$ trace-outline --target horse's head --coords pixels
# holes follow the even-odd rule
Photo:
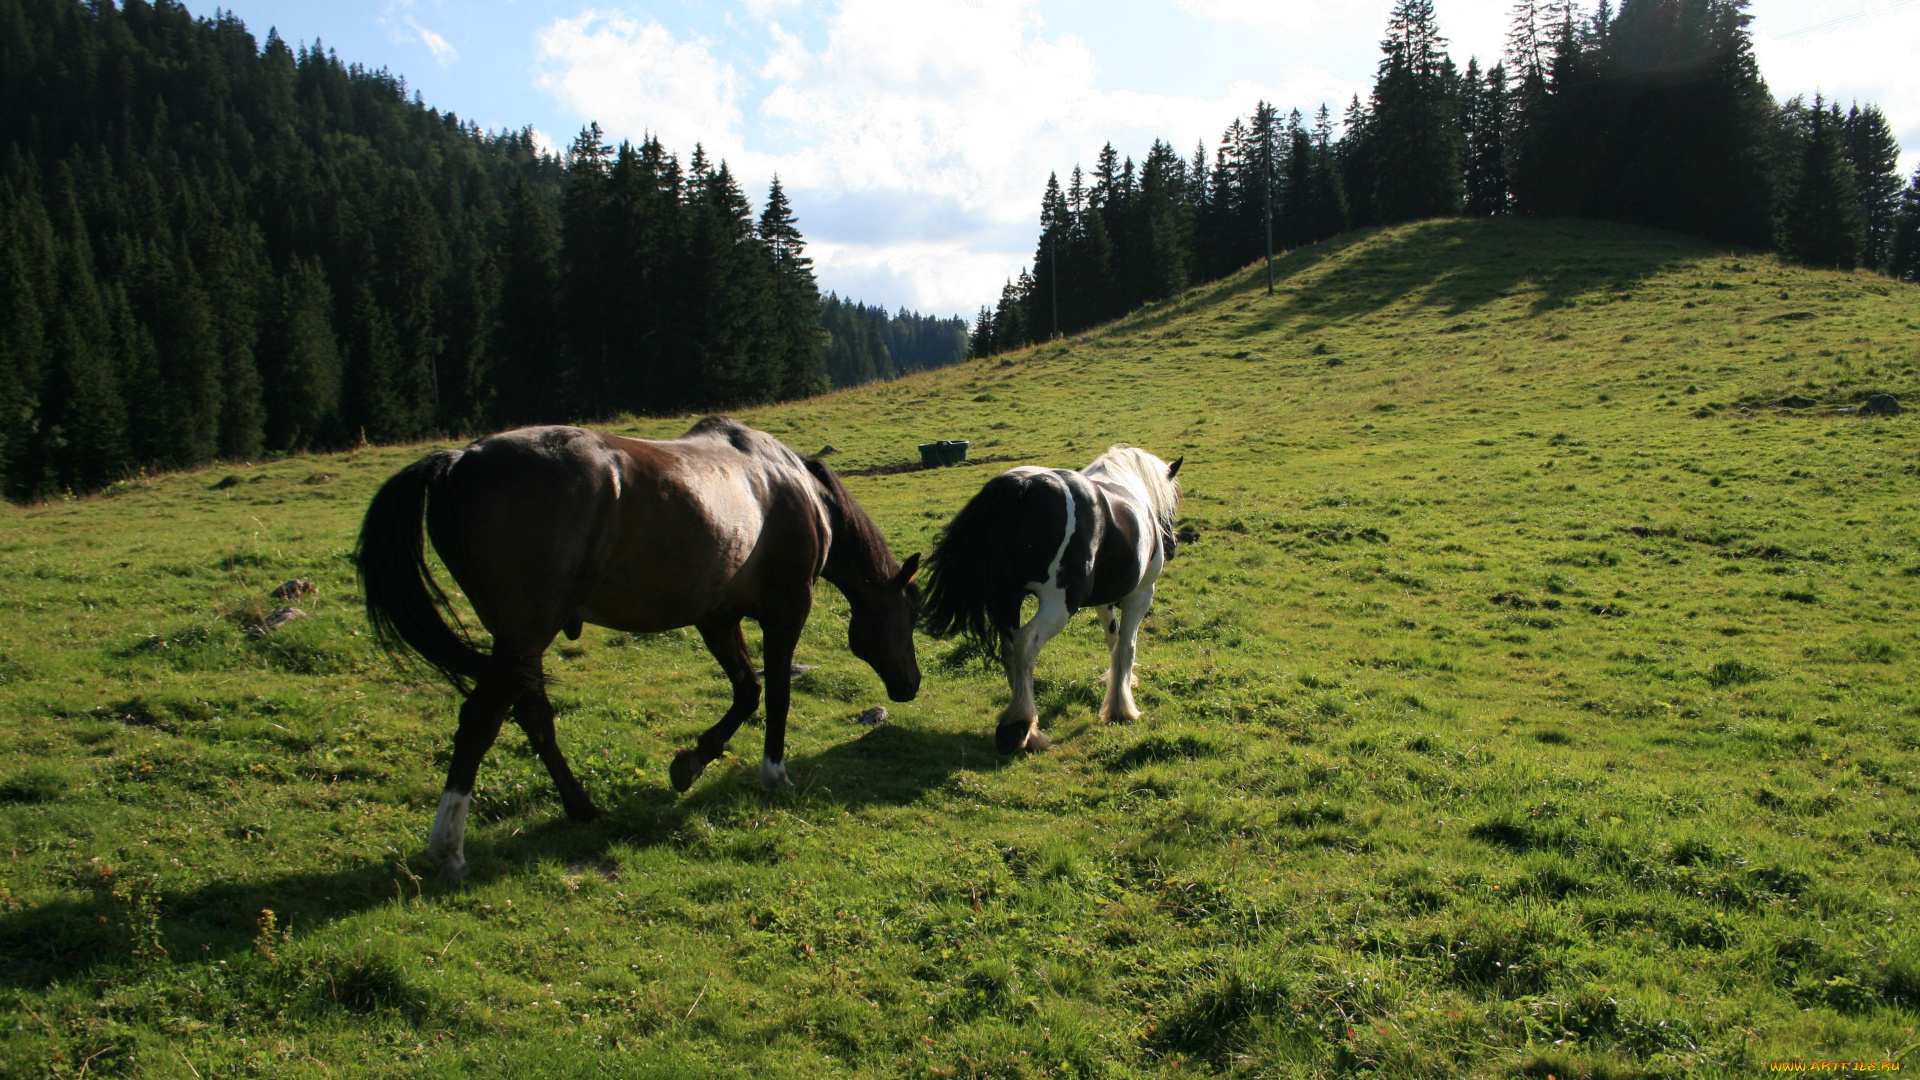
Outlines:
[[[850,603],[849,648],[856,656],[871,666],[884,682],[890,699],[899,703],[915,699],[921,679],[912,632],[918,616],[920,598],[916,578],[920,556],[915,553],[892,577],[877,581],[840,584]]]
[[[841,590],[850,604],[849,647],[856,656],[871,666],[884,682],[890,699],[900,703],[916,698],[921,678],[912,634],[919,614],[920,593],[915,582],[921,556],[915,554],[903,564],[896,564],[878,528],[831,469],[816,459],[805,462],[809,471],[819,483],[832,522],[833,536],[823,575]]]

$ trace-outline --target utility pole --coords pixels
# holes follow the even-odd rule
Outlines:
[[[1267,293],[1271,296],[1274,292],[1273,269],[1272,190],[1271,162],[1273,139],[1272,125],[1269,121],[1263,139],[1265,206],[1266,275],[1267,283]]]
[[[1058,281],[1059,271],[1057,251],[1058,223],[1050,233],[1049,243],[1051,266],[1052,271],[1050,279],[1052,307],[1052,338],[1056,339],[1060,337],[1058,311]]]

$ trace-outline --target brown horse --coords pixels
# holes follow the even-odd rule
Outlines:
[[[634,634],[694,625],[733,684],[733,705],[669,769],[674,788],[685,792],[759,704],[762,688],[741,629],[745,617],[762,626],[767,714],[761,781],[768,790],[790,786],[783,761],[793,653],[811,608],[814,581],[822,575],[845,593],[851,608],[849,648],[879,674],[895,702],[914,699],[920,680],[912,634],[918,603],[916,555],[899,565],[873,522],[826,465],[802,459],[777,439],[726,418],[709,417],[675,440],[634,440],[571,427],[532,427],[490,436],[462,450],[435,451],[399,472],[376,494],[363,524],[356,553],[370,622],[380,643],[398,658],[415,651],[465,694],[446,785],[428,846],[448,877],[465,877],[464,827],[478,766],[510,710],[550,773],[570,818],[587,821],[598,813],[558,749],[540,658],[558,633],[577,638],[585,621]],[[477,648],[441,615],[450,608],[427,567],[422,536],[423,512],[428,536],[494,641],[490,654]]]

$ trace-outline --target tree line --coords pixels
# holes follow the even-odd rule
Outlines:
[[[1263,103],[1227,128],[1211,156],[1202,143],[1188,159],[1157,139],[1138,165],[1105,145],[1090,175],[1075,166],[1065,187],[1051,175],[1041,199],[1040,234],[1032,262],[973,322],[972,351],[983,356],[1080,330],[1245,266],[1268,250],[1283,251],[1352,228],[1444,216],[1580,216],[1642,224],[1785,253],[1813,265],[1869,269],[1920,281],[1920,173],[1904,185],[1897,166],[1899,146],[1878,106],[1772,98],[1753,55],[1745,0],[1602,0],[1590,12],[1567,0],[1521,0],[1514,8],[1506,53],[1485,70],[1474,57],[1462,71],[1449,54],[1431,0],[1395,0],[1370,96],[1353,98],[1341,115],[1338,136],[1326,104],[1310,120]]]
[[[965,319],[916,314],[903,308],[891,315],[885,308],[850,301],[830,292],[821,306],[821,324],[829,337],[825,358],[827,375],[835,387],[858,385],[957,364],[968,357],[968,327]]]
[[[0,0],[0,490],[15,500],[96,489],[139,470],[487,430],[512,424],[739,406],[792,397],[964,358],[965,322],[873,311],[819,294],[792,207],[776,178],[757,215],[730,169],[696,149],[684,162],[653,138],[611,147],[592,124],[561,154],[542,152],[530,129],[492,133],[428,106],[394,74],[345,63],[318,43],[294,49],[271,32],[261,44],[231,12],[197,19],[175,0]]]

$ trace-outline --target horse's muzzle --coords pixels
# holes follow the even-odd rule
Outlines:
[[[887,688],[889,699],[895,702],[908,702],[916,699],[920,682],[920,678],[917,672],[910,681],[894,682],[889,680]]]

